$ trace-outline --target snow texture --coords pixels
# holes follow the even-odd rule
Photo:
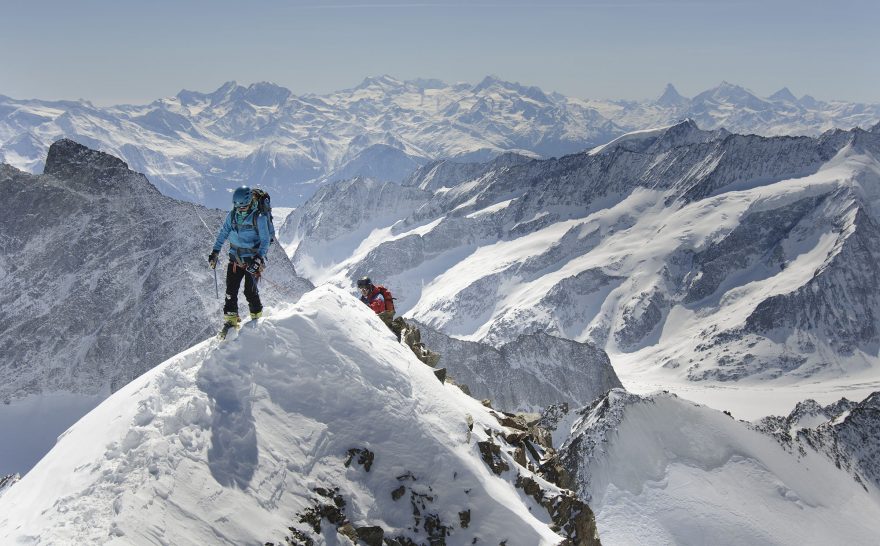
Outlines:
[[[295,529],[322,544],[348,544],[326,519],[318,532],[298,519],[332,490],[344,500],[344,517],[353,527],[380,526],[388,536],[404,536],[426,545],[433,524],[442,524],[449,543],[557,544],[563,538],[551,531],[547,512],[513,485],[519,475],[530,476],[503,448],[495,455],[511,469],[496,475],[482,459],[478,444],[503,431],[493,413],[452,385],[444,385],[355,297],[326,285],[306,294],[297,304],[245,325],[223,343],[211,338],[157,366],[112,395],[59,438],[58,444],[35,468],[0,496],[0,542],[22,544],[248,544],[279,543]],[[460,524],[467,511],[469,526]]]
[[[872,544],[880,532],[880,494],[875,483],[863,488],[852,476],[813,450],[792,454],[769,437],[720,412],[662,393],[642,397],[616,390],[603,399],[564,418],[559,426],[571,425],[570,436],[561,447],[560,456],[574,486],[596,511],[597,525],[604,544]]]

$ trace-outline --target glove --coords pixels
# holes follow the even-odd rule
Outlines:
[[[249,260],[246,269],[248,273],[255,276],[259,276],[261,272],[264,268],[264,261],[261,257],[257,256]]]
[[[209,256],[208,259],[209,264],[212,269],[216,268],[216,266],[218,259],[218,252],[216,251],[212,251]]]

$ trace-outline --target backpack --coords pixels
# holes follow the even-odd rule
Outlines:
[[[275,231],[271,209],[271,202],[269,194],[265,191],[258,188],[252,190],[253,199],[257,201],[257,209],[256,213],[252,215],[253,227],[259,237],[259,232],[257,220],[260,215],[266,215],[269,229],[269,241],[270,247],[275,241]],[[238,230],[236,215],[232,213],[232,225],[233,229]]]
[[[386,312],[388,311],[395,312],[395,307],[393,301],[393,297],[391,293],[388,289],[381,285],[377,285],[376,288],[383,297],[385,301],[385,308]]]

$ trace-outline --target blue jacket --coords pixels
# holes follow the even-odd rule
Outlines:
[[[230,258],[240,260],[257,255],[264,259],[269,249],[270,238],[267,216],[258,212],[255,206],[251,211],[238,223],[237,229],[233,229],[233,215],[237,214],[234,209],[228,214],[224,223],[219,230],[213,250],[218,253],[228,237],[230,244]],[[257,230],[254,229],[254,215],[256,215],[256,224]]]

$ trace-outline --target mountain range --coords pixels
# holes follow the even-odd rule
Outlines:
[[[559,157],[597,146],[625,133],[690,118],[706,129],[724,128],[738,133],[815,135],[833,128],[868,127],[880,120],[880,105],[820,101],[805,95],[798,99],[786,88],[765,99],[741,87],[725,82],[692,98],[682,97],[671,85],[654,101],[583,100],[489,77],[475,85],[422,79],[405,81],[383,76],[368,78],[354,88],[323,95],[294,95],[291,90],[266,82],[243,86],[230,81],[211,93],[188,91],[144,105],[96,106],[86,101],[21,100],[0,96],[0,161],[32,173],[40,172],[49,145],[59,138],[68,138],[123,159],[136,171],[145,173],[165,195],[210,206],[226,207],[231,189],[243,183],[265,187],[274,195],[275,203],[293,207],[307,200],[325,182],[360,176],[399,183],[420,166],[432,161],[484,162],[506,152],[534,158]]]
[[[677,543],[867,543],[878,533],[877,393],[859,402],[801,402],[789,415],[748,423],[665,392],[634,394],[619,387],[644,389],[644,378],[676,388],[685,383],[738,391],[749,400],[752,387],[769,383],[782,399],[789,385],[822,384],[829,396],[836,380],[876,391],[878,211],[880,180],[880,127],[826,132],[817,137],[764,137],[701,129],[691,121],[629,133],[587,151],[547,161],[508,153],[483,164],[434,160],[397,183],[358,178],[325,184],[278,229],[291,261],[275,246],[264,286],[268,314],[220,342],[210,335],[219,315],[205,253],[223,213],[164,196],[121,160],[66,139],[52,144],[41,176],[2,166],[0,186],[16,210],[3,219],[2,278],[20,290],[2,301],[5,403],[0,410],[1,457],[44,427],[38,407],[76,419],[86,411],[69,405],[70,396],[86,395],[96,407],[69,429],[26,475],[0,477],[0,541],[32,543],[207,542],[290,544],[445,544],[493,542],[516,544]],[[441,382],[351,293],[352,280],[365,274],[391,287],[407,320],[423,329],[423,340],[438,351],[457,384]],[[542,409],[540,417],[509,412]]]
[[[7,165],[0,166],[0,190],[8,199],[9,213],[0,218],[0,279],[18,288],[0,302],[0,346],[5,356],[0,371],[0,436],[17,438],[16,442],[0,443],[0,472],[25,472],[49,449],[58,434],[117,390],[165,360],[215,333],[220,326],[224,276],[213,277],[206,261],[225,213],[162,195],[147,179],[119,159],[65,139],[51,145],[42,175],[32,175]],[[458,379],[473,383],[477,394],[494,400],[501,408],[538,410],[551,402],[581,406],[620,382],[600,348],[551,336],[529,336],[500,351],[482,344],[447,340],[442,346]],[[298,274],[279,245],[272,246],[260,288],[267,314],[295,301],[314,286]],[[490,355],[492,376],[478,377],[488,368],[472,365],[473,355]],[[556,380],[572,374],[585,380],[569,387],[558,386]],[[353,206],[349,223],[360,221]],[[430,193],[412,189],[413,193],[425,199]]]
[[[593,344],[607,352],[624,384],[768,382],[801,383],[845,378],[857,383],[859,376],[876,388],[880,334],[880,283],[876,266],[880,257],[880,123],[870,130],[829,131],[817,137],[764,137],[701,129],[691,120],[664,128],[630,133],[587,152],[546,160],[503,160],[467,169],[447,161],[426,165],[400,187],[365,179],[333,183],[289,216],[279,235],[299,272],[316,283],[331,282],[343,287],[365,274],[395,289],[398,311],[451,337],[499,346],[536,331]]]

